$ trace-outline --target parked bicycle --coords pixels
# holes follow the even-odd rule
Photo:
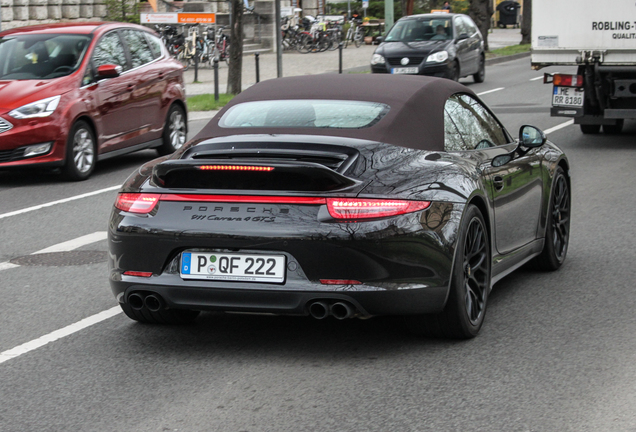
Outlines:
[[[364,39],[364,31],[360,25],[360,21],[356,19],[351,19],[349,22],[350,25],[347,32],[344,42],[344,48],[346,48],[350,42],[351,43],[355,44],[356,48],[360,47]]]
[[[229,54],[230,40],[229,36],[224,33],[225,25],[217,29],[216,33],[213,33],[214,35],[213,53],[212,62],[214,57],[221,61],[225,61],[229,66]]]

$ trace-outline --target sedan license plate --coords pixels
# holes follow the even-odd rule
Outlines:
[[[402,67],[400,68],[392,68],[391,71],[392,74],[418,74],[420,68],[416,67]]]
[[[181,259],[180,274],[183,279],[199,279],[258,282],[281,283],[285,281],[285,255],[262,255],[206,252],[182,252]]]
[[[553,94],[552,106],[563,106],[582,107],[584,102],[584,89],[582,88],[555,86],[554,85]]]

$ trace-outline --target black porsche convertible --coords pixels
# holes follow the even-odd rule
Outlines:
[[[341,319],[387,315],[402,315],[408,328],[416,333],[453,338],[473,338],[482,327],[492,284],[529,261],[538,269],[555,270],[561,266],[567,254],[570,220],[569,163],[564,153],[533,126],[523,126],[516,141],[471,89],[447,79],[416,76],[358,75],[323,75],[275,79],[257,84],[234,98],[194,139],[173,154],[147,163],[129,177],[119,193],[109,221],[110,285],[126,316],[144,323],[180,323],[192,321],[202,310],[279,314]]]

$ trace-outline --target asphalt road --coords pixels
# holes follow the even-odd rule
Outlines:
[[[482,333],[472,341],[456,342],[423,339],[404,334],[392,320],[380,319],[339,321],[204,313],[193,327],[146,326],[134,323],[119,312],[107,282],[104,238],[108,215],[118,187],[138,165],[155,157],[151,150],[101,163],[89,181],[68,184],[52,174],[0,172],[0,370],[0,432],[13,431],[573,431],[636,431],[636,298],[632,281],[635,253],[633,169],[636,164],[636,122],[626,123],[626,131],[620,136],[588,136],[572,125],[553,130],[568,119],[549,118],[550,87],[542,84],[527,58],[488,67],[485,84],[466,83],[490,105],[515,137],[521,124],[532,124],[550,132],[548,138],[566,150],[572,165],[573,204],[571,243],[566,264],[556,273],[538,273],[521,269],[495,285]],[[94,263],[69,265],[75,248],[96,253],[75,255],[76,260],[91,255]],[[32,255],[53,246],[66,253]],[[71,198],[76,199],[43,207],[37,206]],[[5,264],[20,257],[20,266]],[[192,132],[205,122],[194,122]]]

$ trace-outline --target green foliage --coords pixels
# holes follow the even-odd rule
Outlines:
[[[137,0],[103,0],[106,7],[106,15],[105,19],[109,21],[139,23],[140,18],[138,10],[138,4]]]
[[[204,111],[217,110],[225,106],[235,95],[229,94],[219,94],[219,101],[214,101],[214,94],[204,94],[200,95],[194,95],[187,98],[188,111]]]

